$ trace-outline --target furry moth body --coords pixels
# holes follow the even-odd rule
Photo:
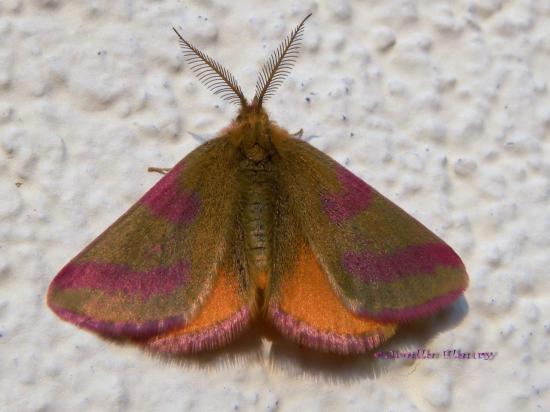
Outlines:
[[[262,105],[276,91],[296,60],[306,17],[288,36],[261,69],[253,101],[249,104],[232,75],[221,65],[188,42],[175,30],[188,63],[201,81],[216,94],[241,107],[235,120],[215,138],[200,146],[185,157],[119,219],[61,270],[49,286],[48,305],[63,319],[107,337],[132,340],[152,350],[169,353],[188,353],[214,349],[229,343],[258,316],[273,324],[283,335],[308,347],[341,354],[364,353],[392,336],[400,323],[431,315],[455,301],[467,287],[468,277],[460,258],[448,245],[393,203],[328,156],[271,122]]]

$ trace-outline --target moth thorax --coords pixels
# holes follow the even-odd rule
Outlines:
[[[255,162],[259,162],[267,158],[269,154],[269,152],[264,148],[258,144],[255,144],[250,147],[245,147],[244,152],[245,150],[245,154],[246,158]]]

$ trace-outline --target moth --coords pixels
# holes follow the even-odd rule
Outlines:
[[[304,346],[322,351],[344,354],[363,353],[380,345],[395,333],[399,324],[434,314],[455,301],[467,287],[468,276],[460,257],[435,234],[333,159],[271,121],[263,105],[274,94],[296,62],[307,16],[284,40],[261,68],[253,100],[249,103],[230,71],[186,40],[174,28],[189,66],[210,91],[239,107],[238,115],[219,135],[196,148],[165,174],[142,198],[58,273],[49,286],[47,301],[51,309],[64,320],[109,338],[133,341],[153,351],[172,354],[191,353],[216,349],[235,339],[256,317],[270,323],[284,336]]]

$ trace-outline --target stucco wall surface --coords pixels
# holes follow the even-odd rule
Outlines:
[[[0,0],[0,411],[539,411],[550,410],[550,376],[548,372],[550,320],[550,101],[548,93],[550,58],[550,2],[541,0],[373,1],[260,1]],[[302,55],[292,73],[267,107],[272,119],[293,132],[303,128],[305,139],[349,168],[440,235],[460,253],[470,273],[470,285],[463,300],[436,318],[406,330],[383,349],[401,351],[424,349],[436,354],[449,349],[469,353],[496,352],[494,359],[375,359],[371,353],[359,359],[342,359],[308,351],[274,338],[251,334],[228,351],[190,359],[170,360],[155,358],[134,347],[112,344],[60,320],[45,306],[45,292],[55,273],[157,181],[160,175],[146,172],[148,166],[169,167],[228,123],[236,110],[207,91],[185,65],[172,26],[232,71],[249,97],[253,94],[257,73],[266,56],[308,12],[314,12],[305,29]]]

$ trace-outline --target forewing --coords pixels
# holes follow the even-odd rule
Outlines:
[[[60,317],[77,325],[110,337],[143,338],[155,336],[191,323],[205,305],[222,271],[223,261],[233,236],[233,227],[237,211],[237,152],[225,139],[219,138],[203,144],[183,159],[118,220],[63,268],[51,283],[48,293],[48,304]],[[235,278],[230,281],[235,285],[235,297],[244,311],[243,276],[230,262],[223,270]]]
[[[463,264],[458,255],[438,237],[416,220],[360,179],[326,155],[305,142],[292,138],[275,140],[277,154],[274,158],[280,172],[280,192],[287,194],[288,214],[296,216],[295,223],[328,279],[335,293],[348,310],[359,316],[383,322],[403,322],[432,314],[456,300],[467,286],[468,278]],[[278,288],[274,285],[275,295]]]

